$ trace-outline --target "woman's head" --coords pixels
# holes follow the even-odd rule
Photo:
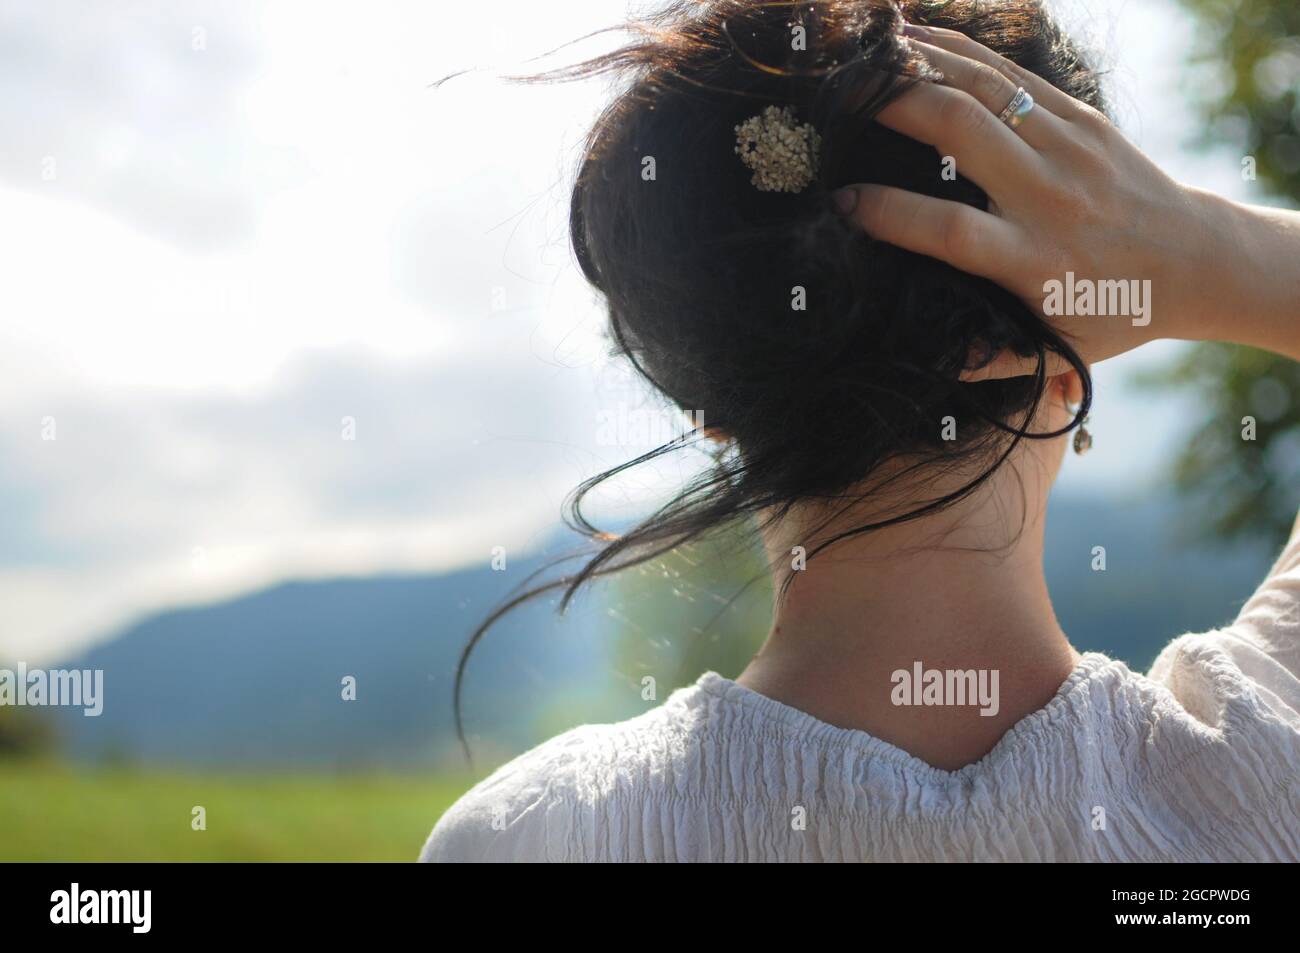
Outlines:
[[[567,78],[614,72],[626,83],[590,133],[571,198],[571,240],[583,273],[606,298],[615,347],[664,395],[704,424],[688,439],[660,448],[659,454],[715,432],[727,437],[714,466],[647,521],[605,545],[584,568],[554,583],[570,595],[589,578],[637,563],[754,515],[770,526],[793,512],[872,513],[863,523],[827,536],[822,544],[945,509],[980,487],[1023,441],[1068,429],[1072,418],[1060,410],[1061,382],[1038,376],[977,383],[958,382],[963,368],[1006,347],[1024,356],[1062,354],[1080,375],[1071,383],[1086,410],[1091,394],[1086,369],[1066,342],[1010,292],[940,262],[870,239],[833,210],[829,195],[847,183],[883,183],[984,208],[988,199],[949,159],[872,121],[878,112],[911,85],[937,76],[901,32],[904,21],[960,30],[1103,112],[1097,76],[1036,0],[825,0],[773,3],[739,0],[681,0],[640,24],[629,46],[557,74]],[[797,193],[758,190],[736,150],[736,127],[772,105],[793,108],[797,123],[811,123],[821,140],[812,183]],[[570,510],[575,527],[597,535],[580,511],[584,494],[622,467],[580,486]]]
[[[735,443],[708,491],[751,513],[851,494],[883,466],[903,458],[921,469],[963,469],[995,462],[1008,446],[1008,431],[1022,428],[1046,385],[1033,377],[975,384],[957,382],[972,356],[1006,347],[1025,355],[1069,349],[1026,305],[992,283],[866,237],[834,213],[828,193],[846,183],[880,182],[985,208],[985,194],[935,151],[871,121],[876,112],[930,70],[901,34],[903,19],[965,32],[1081,100],[1102,109],[1098,79],[1036,0],[953,0],[946,2],[862,0],[798,3],[686,0],[647,23],[640,41],[582,69],[622,69],[631,81],[593,128],[572,197],[571,238],[584,274],[605,295],[616,345],[660,391]],[[770,105],[790,106],[821,135],[819,168],[813,185],[796,194],[758,190],[735,150],[735,126]]]

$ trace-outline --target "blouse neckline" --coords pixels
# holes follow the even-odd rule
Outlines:
[[[1090,683],[1109,677],[1129,675],[1125,664],[1096,651],[1082,654],[1075,667],[1044,706],[1024,716],[1009,728],[983,757],[954,771],[938,768],[864,730],[837,727],[711,671],[704,673],[695,684],[696,688],[727,703],[741,706],[764,718],[781,724],[807,737],[834,744],[895,765],[927,782],[944,786],[971,783],[976,777],[995,772],[1012,760],[1018,760],[1026,748],[1038,748],[1045,744],[1052,726],[1068,715],[1077,697]]]

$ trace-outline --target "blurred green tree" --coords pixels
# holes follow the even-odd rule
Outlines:
[[[1200,514],[1194,524],[1202,538],[1223,540],[1261,538],[1276,546],[1286,539],[1296,512],[1295,488],[1300,471],[1300,364],[1253,349],[1219,344],[1200,344],[1164,371],[1142,376],[1148,386],[1174,386],[1191,393],[1202,414],[1191,439],[1173,466],[1173,484]],[[1238,147],[1243,178],[1254,183],[1261,200],[1292,206],[1300,202],[1300,5],[1293,0],[1178,0],[1198,18],[1197,52],[1189,68],[1188,90],[1206,121],[1202,145]]]
[[[51,720],[46,713],[8,705],[0,705],[0,759],[31,758],[49,755],[55,750],[56,737]]]
[[[712,539],[678,548],[663,558],[618,575],[611,610],[618,622],[614,664],[622,680],[638,687],[647,675],[655,679],[657,699],[662,700],[672,690],[692,683],[703,672],[710,669],[730,678],[738,674],[762,645],[771,624],[772,586],[766,559],[752,523],[732,527]]]

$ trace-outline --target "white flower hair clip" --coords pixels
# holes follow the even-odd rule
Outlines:
[[[745,165],[753,171],[751,182],[759,191],[799,193],[814,180],[822,138],[810,123],[798,124],[793,107],[772,105],[735,127],[737,144],[735,150]]]

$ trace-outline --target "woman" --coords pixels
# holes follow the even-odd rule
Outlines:
[[[1240,205],[1171,181],[1106,121],[1097,76],[1034,0],[771,3],[681,3],[645,26],[637,43],[571,72],[624,71],[631,83],[595,124],[572,197],[572,241],[586,276],[608,301],[613,340],[654,386],[707,423],[694,437],[718,441],[717,467],[561,584],[566,590],[751,518],[761,530],[778,592],[768,642],[735,682],[710,673],[645,715],[617,725],[577,727],[506,765],[462,798],[436,825],[422,856],[430,860],[1300,860],[1300,539],[1295,538],[1232,626],[1172,642],[1144,677],[1099,654],[1078,654],[1056,621],[1042,571],[1044,511],[1068,441],[1085,450],[1091,365],[1157,339],[1228,340],[1300,358],[1300,214]]]

